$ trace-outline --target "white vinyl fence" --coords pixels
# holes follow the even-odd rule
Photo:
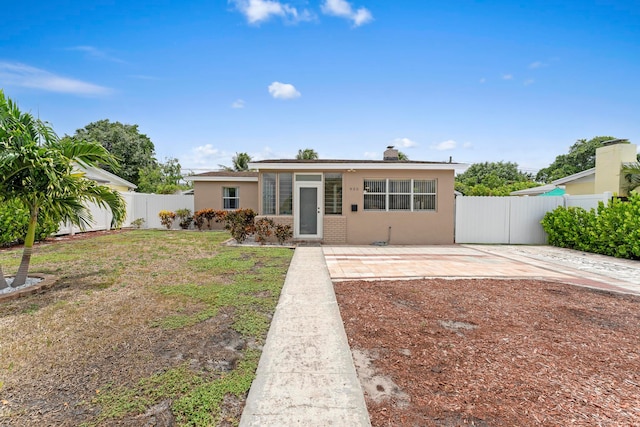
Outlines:
[[[125,227],[131,226],[132,222],[139,218],[145,219],[142,228],[163,228],[158,213],[162,210],[174,211],[185,208],[194,211],[194,195],[164,195],[127,192],[121,193],[126,203],[126,208],[127,214],[125,220],[122,225]],[[112,217],[110,210],[102,208],[92,203],[86,204],[93,217],[94,221],[85,231],[109,230]],[[60,228],[56,235],[73,234],[80,232],[80,229],[69,224],[61,224]],[[175,221],[174,228],[178,228],[178,221]]]
[[[455,228],[455,243],[497,244],[543,244],[547,243],[547,237],[540,223],[545,214],[559,206],[578,206],[588,210],[592,208],[597,208],[599,200],[607,203],[612,196],[611,192],[598,195],[570,196],[504,197],[477,197],[457,196],[456,201]]]

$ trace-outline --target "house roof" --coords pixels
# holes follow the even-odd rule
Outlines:
[[[103,169],[96,167],[90,167],[88,168],[80,165],[76,165],[77,169],[84,172],[86,178],[93,180],[101,184],[109,184],[126,187],[132,191],[138,187],[136,185],[118,176]]]
[[[187,181],[210,181],[214,182],[216,181],[220,182],[224,181],[229,182],[229,181],[244,182],[258,182],[258,172],[246,171],[212,171],[183,177]]]
[[[249,167],[253,169],[286,170],[316,170],[320,169],[327,170],[372,169],[393,170],[460,170],[466,168],[467,164],[442,162],[418,161],[361,160],[318,159],[314,160],[277,159],[250,162]]]
[[[578,181],[583,182],[589,182],[595,180],[595,167],[558,179],[551,182],[551,184],[562,185],[567,183],[578,182]]]
[[[534,196],[541,195],[548,192],[555,190],[557,186],[553,184],[543,185],[539,186],[511,192],[509,194],[513,196]]]

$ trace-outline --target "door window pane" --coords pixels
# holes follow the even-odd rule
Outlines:
[[[317,235],[318,219],[317,188],[301,187],[300,190],[300,216],[299,220],[300,228],[300,234],[305,235]]]

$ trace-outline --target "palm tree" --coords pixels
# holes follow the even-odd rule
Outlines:
[[[11,99],[6,98],[0,89],[0,193],[7,199],[18,199],[29,209],[30,215],[21,263],[11,286],[15,287],[25,284],[32,254],[38,215],[42,212],[71,223],[83,229],[92,221],[91,215],[84,205],[85,202],[93,202],[102,207],[110,207],[112,214],[112,226],[117,227],[122,223],[126,213],[126,207],[122,196],[117,192],[84,177],[83,173],[77,171],[74,166],[92,167],[98,164],[104,164],[114,167],[119,166],[113,156],[97,142],[73,141],[67,138],[60,140],[49,125],[27,113],[23,113]],[[0,273],[0,288],[7,286],[4,276]]]
[[[302,149],[298,150],[298,153],[296,157],[297,160],[315,160],[319,158],[318,154],[315,150],[307,148],[303,150]]]
[[[626,189],[629,193],[636,188],[640,187],[640,162],[635,163],[627,164],[622,167],[622,172],[626,181],[627,181]]]

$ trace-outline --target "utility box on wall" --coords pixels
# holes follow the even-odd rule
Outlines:
[[[352,204],[351,207],[351,211],[353,212],[357,212],[358,210],[358,205],[356,204]]]

